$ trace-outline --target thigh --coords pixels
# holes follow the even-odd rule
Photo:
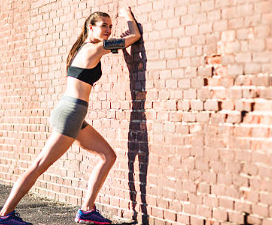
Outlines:
[[[107,155],[113,153],[114,155],[114,151],[113,150],[107,141],[90,125],[89,125],[80,131],[75,141],[75,143],[81,147],[82,148],[93,153],[101,155]]]
[[[53,131],[51,135],[47,141],[42,151],[38,156],[34,162],[34,165],[39,168],[40,171],[43,172],[63,155],[69,148],[73,143],[75,139],[65,135]]]
[[[50,118],[50,122],[54,129],[54,131],[73,138],[76,138],[82,127],[84,119],[87,113],[87,106],[84,106],[80,104],[77,104],[73,102],[69,102],[62,100],[61,100],[54,110],[52,112]]]

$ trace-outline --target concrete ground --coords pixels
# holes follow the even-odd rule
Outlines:
[[[22,200],[16,208],[16,212],[20,213],[21,216],[25,221],[33,223],[33,225],[75,225],[74,218],[77,211],[78,207],[73,206],[57,202],[43,198],[41,198],[33,194],[27,194]],[[3,206],[5,201],[10,193],[11,187],[4,185],[0,185],[0,209]],[[121,220],[109,218],[109,219],[113,220],[113,224],[125,225],[132,224],[136,223],[126,223],[121,221]],[[101,213],[108,218],[106,214],[101,212]]]

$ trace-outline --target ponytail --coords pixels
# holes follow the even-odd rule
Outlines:
[[[69,67],[72,61],[79,49],[88,37],[88,28],[89,24],[94,25],[95,25],[99,18],[100,17],[110,17],[107,13],[101,12],[93,12],[85,21],[84,26],[79,36],[74,44],[71,49],[69,53],[67,59],[66,66],[67,72]]]
[[[72,47],[68,55],[67,59],[66,68],[68,72],[68,67],[69,67],[73,58],[77,52],[78,50],[85,41],[87,38],[88,33],[87,30],[86,26],[86,22],[85,20],[85,24],[83,28],[81,33]]]

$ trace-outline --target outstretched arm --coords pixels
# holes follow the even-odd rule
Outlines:
[[[126,21],[127,19],[128,27],[128,31],[125,37],[124,36],[125,42],[125,47],[127,47],[131,45],[137,41],[141,38],[141,35],[136,22],[132,14],[131,9],[130,7],[128,7],[120,9],[120,11],[119,15],[125,17]]]
[[[121,8],[119,14],[120,17],[124,17],[127,21],[128,25],[128,29],[125,33],[121,35],[121,38],[117,39],[111,39],[105,40],[102,42],[98,44],[98,48],[97,49],[101,56],[103,55],[111,52],[116,53],[118,52],[118,49],[123,49],[131,45],[137,41],[141,38],[141,34],[131,11],[131,7],[127,7],[125,8]]]

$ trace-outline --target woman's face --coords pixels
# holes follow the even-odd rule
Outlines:
[[[112,26],[111,18],[107,17],[100,17],[100,18],[96,23],[94,26],[90,25],[90,30],[91,28],[93,38],[100,41],[107,40],[111,34]]]

